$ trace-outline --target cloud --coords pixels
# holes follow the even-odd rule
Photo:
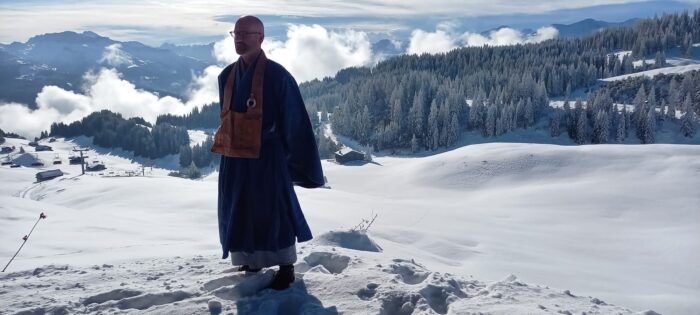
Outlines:
[[[267,38],[263,41],[263,49],[268,57],[284,66],[295,78],[298,82],[302,82],[334,75],[339,70],[347,67],[371,65],[376,61],[372,55],[371,46],[368,35],[364,32],[350,30],[342,31],[331,31],[319,25],[288,25],[287,41],[280,41]],[[234,40],[228,37],[214,44],[214,54],[218,62],[222,64],[228,64],[237,60],[238,56],[235,52]]]
[[[434,32],[427,32],[419,29],[412,32],[410,42],[407,51],[408,54],[437,53],[449,51],[458,47],[457,38],[443,30],[437,30]]]
[[[217,66],[212,66],[207,68],[201,76],[194,77],[189,92],[189,100],[185,102],[170,96],[162,97],[150,92],[138,89],[131,83],[122,79],[120,75],[115,69],[103,68],[95,72],[89,72],[84,75],[84,90],[83,94],[68,91],[56,86],[45,86],[36,96],[37,109],[31,110],[26,105],[15,103],[0,104],[0,129],[17,133],[23,136],[31,138],[38,136],[41,131],[49,130],[51,124],[55,122],[68,123],[79,120],[93,112],[105,109],[122,114],[125,118],[136,117],[142,117],[147,121],[154,123],[158,115],[167,114],[183,115],[202,105],[218,101],[216,78],[221,69]]]
[[[414,30],[411,35],[409,47],[406,53],[411,54],[431,53],[432,54],[446,52],[459,47],[478,46],[498,46],[531,43],[535,43],[554,38],[558,35],[558,30],[552,26],[539,28],[534,34],[523,34],[521,31],[510,28],[502,28],[492,31],[487,36],[477,33],[466,32],[461,34],[453,32],[454,27],[448,27],[444,24],[438,26],[435,32],[428,32],[421,30]]]
[[[155,122],[158,115],[167,114],[183,115],[202,105],[218,102],[218,86],[217,77],[224,66],[238,59],[232,39],[228,36],[215,44],[213,53],[219,64],[207,67],[199,77],[194,75],[187,93],[187,102],[169,96],[161,97],[156,94],[136,88],[135,85],[123,79],[118,71],[112,68],[104,68],[84,74],[82,93],[68,91],[56,86],[46,86],[36,95],[37,109],[31,110],[25,105],[14,103],[0,104],[0,128],[29,137],[37,136],[41,131],[48,130],[53,122],[69,123],[80,119],[95,111],[105,109],[122,114],[126,118],[141,117],[150,122]],[[336,32],[327,30],[319,25],[289,25],[287,41],[266,40],[263,47],[270,58],[278,62],[294,75],[298,82],[334,75],[339,70],[346,67],[367,65],[373,62],[369,39],[365,33],[353,31]],[[121,51],[119,43],[106,47],[101,61],[112,66],[127,64],[132,62],[128,54]]]
[[[496,0],[405,0],[399,6],[395,0],[373,0],[354,3],[341,1],[313,0],[278,0],[260,1],[226,0],[196,1],[189,0],[153,1],[120,0],[108,1],[71,1],[38,0],[34,1],[8,1],[0,4],[0,21],[4,21],[0,33],[0,42],[23,41],[34,35],[62,30],[97,30],[102,34],[118,40],[136,40],[158,46],[162,41],[176,42],[199,36],[218,36],[231,24],[220,20],[221,15],[255,14],[261,16],[270,15],[279,16],[281,12],[289,16],[322,17],[361,17],[395,21],[417,16],[427,18],[438,16],[455,18],[515,14],[537,14],[556,10],[581,8],[599,5],[639,2],[638,0],[558,0],[533,2]],[[392,23],[387,23],[386,31],[393,29]]]
[[[102,57],[99,62],[101,63],[105,63],[110,66],[114,67],[122,65],[128,65],[130,66],[134,64],[129,54],[121,50],[121,43],[116,43],[106,47]]]
[[[210,104],[215,102],[219,103],[218,82],[218,76],[224,67],[213,65],[206,68],[203,72],[201,76],[194,76],[193,80],[188,89],[188,99],[187,103],[189,107],[199,106],[205,104]]]
[[[238,58],[235,48],[234,39],[227,35],[225,38],[219,41],[215,42],[213,50],[213,54],[217,61],[221,65],[226,65],[235,62]]]
[[[300,82],[333,75],[339,70],[347,67],[368,65],[372,60],[371,46],[367,33],[350,30],[340,32],[330,31],[319,25],[289,25],[286,42],[269,41],[264,47],[270,58],[282,64]]]
[[[531,43],[532,42],[539,42],[550,39],[556,38],[558,34],[558,30],[555,28],[550,26],[548,27],[542,27],[538,29],[534,35],[529,38]]]

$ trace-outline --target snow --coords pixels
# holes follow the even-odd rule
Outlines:
[[[691,65],[696,64],[700,64],[700,60],[677,57],[672,57],[674,58],[668,58],[667,60],[667,64],[674,66]]]
[[[188,130],[188,134],[190,139],[190,146],[193,147],[198,144],[201,144],[206,141],[206,139],[208,135],[208,131],[200,130]]]
[[[614,53],[615,57],[616,55],[620,61],[621,62],[622,62],[624,57],[627,56],[631,55],[632,51],[631,50],[629,51],[622,51]],[[609,56],[610,55],[606,56],[609,57]]]
[[[632,77],[645,76],[649,77],[653,77],[658,74],[676,74],[683,73],[696,70],[700,70],[700,64],[690,64],[688,65],[667,67],[639,72],[602,79],[599,80],[607,82],[622,80]]]
[[[195,181],[166,176],[168,170],[155,166],[150,176],[126,177],[80,176],[79,165],[59,164],[66,176],[35,184],[35,169],[0,167],[0,258],[10,259],[41,212],[47,213],[5,275],[0,273],[0,309],[9,311],[115,313],[248,313],[277,314],[279,310],[310,314],[360,313],[409,314],[462,314],[473,312],[500,314],[545,313],[633,313],[650,309],[665,314],[691,314],[699,311],[700,273],[694,262],[700,261],[700,195],[694,192],[700,183],[699,145],[610,145],[568,146],[514,143],[490,143],[467,146],[424,157],[375,157],[374,162],[349,167],[323,161],[324,172],[332,189],[295,189],[316,239],[298,245],[297,280],[289,290],[279,292],[263,289],[272,277],[271,269],[255,274],[234,272],[228,260],[221,260],[216,217],[216,173]],[[111,169],[136,167],[127,154],[95,148],[88,153]],[[37,152],[50,161],[56,153],[66,157],[76,143],[60,139],[51,145],[56,152]],[[349,230],[374,214],[378,217],[366,233]],[[24,140],[8,139],[8,145],[27,146]],[[87,148],[84,138],[77,142]]]

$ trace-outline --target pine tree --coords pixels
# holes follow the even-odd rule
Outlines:
[[[626,107],[623,107],[623,111],[622,113],[616,115],[619,115],[615,141],[618,143],[622,143],[625,141],[627,134],[627,128]]]
[[[179,163],[181,167],[186,167],[192,164],[192,151],[190,146],[188,145],[184,145],[180,147],[179,156]]]
[[[665,55],[663,51],[660,51],[656,53],[655,60],[655,68],[661,68],[665,66],[666,64],[666,59]]]
[[[550,136],[553,137],[557,137],[561,134],[560,127],[560,115],[558,111],[554,113],[554,114],[550,119]]]
[[[526,128],[534,125],[535,119],[535,110],[533,102],[529,99],[527,99],[525,103],[525,118],[524,116],[525,122],[525,126]]]
[[[411,151],[414,153],[418,151],[419,149],[419,144],[415,134],[413,134],[411,141]]]
[[[586,131],[588,123],[587,115],[586,114],[584,110],[580,111],[579,116],[577,120],[576,131],[576,137],[575,142],[578,144],[582,144],[586,143],[587,137]]]
[[[685,137],[692,138],[694,135],[696,131],[693,120],[694,114],[692,111],[687,111],[689,112],[685,112],[681,118],[680,123],[680,130],[681,134]]]
[[[359,118],[359,122],[360,141],[363,143],[369,143],[371,132],[372,127],[371,120],[368,108],[365,104]]]
[[[655,143],[655,131],[656,127],[655,110],[653,107],[649,107],[646,117],[645,127],[643,130],[642,142],[646,144]]]
[[[418,135],[419,139],[424,137],[424,104],[425,92],[421,89],[414,97],[412,106],[409,111],[410,130],[411,130],[414,136]]]
[[[489,105],[487,111],[487,113],[483,131],[483,135],[487,137],[491,137],[495,135],[496,129],[496,112],[497,110],[495,105]]]
[[[640,116],[642,116],[642,113],[645,113],[644,108],[647,100],[647,96],[643,84],[639,89],[633,101],[634,108],[632,113],[633,119],[636,123],[640,120]]]
[[[481,100],[478,96],[472,103],[470,108],[468,122],[469,120],[469,129],[474,130],[481,129],[483,120],[483,105]]]
[[[459,124],[458,120],[457,115],[456,113],[453,113],[448,128],[448,137],[446,145],[450,146],[455,143],[456,143],[459,137]]]
[[[599,110],[595,117],[594,123],[593,134],[593,143],[606,143],[608,140],[609,127],[610,123],[609,122],[609,118],[606,111],[602,110]]]
[[[428,141],[427,146],[428,144],[429,149],[435,150],[439,145],[439,125],[438,118],[439,110],[437,102],[434,98],[431,103],[429,117],[428,115],[428,120],[427,137]]]
[[[672,121],[676,119],[677,117],[677,112],[676,101],[673,101],[668,104],[668,108],[666,114],[667,118]]]

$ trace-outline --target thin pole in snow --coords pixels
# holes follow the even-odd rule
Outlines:
[[[42,212],[39,217],[39,218],[35,223],[28,235],[26,235],[22,238],[23,242],[17,251],[7,264],[3,269],[2,272],[6,272],[5,271],[10,264],[18,254],[29,238],[31,234],[41,219],[45,219],[48,217]]]

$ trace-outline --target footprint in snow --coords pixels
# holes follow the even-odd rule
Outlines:
[[[141,291],[125,289],[117,289],[111,291],[102,293],[85,298],[82,302],[83,305],[87,305],[95,303],[100,304],[108,301],[115,300],[120,300],[140,295],[142,293]]]
[[[321,252],[313,252],[304,258],[304,263],[300,264],[299,272],[314,271],[325,273],[323,269],[333,274],[340,274],[347,268],[351,259],[347,256],[335,253]]]
[[[412,260],[394,259],[394,263],[390,264],[388,269],[384,269],[384,271],[398,275],[404,283],[412,285],[422,283],[431,273],[421,265]]]
[[[221,299],[234,301],[246,297],[252,296],[264,289],[271,283],[274,275],[274,270],[268,270],[263,272],[255,273],[244,276],[237,277],[231,276],[213,280],[206,283],[205,288],[213,288],[219,286],[211,293],[215,296]]]
[[[123,299],[117,302],[117,307],[122,310],[127,309],[135,309],[144,310],[157,305],[169,304],[187,299],[193,296],[191,293],[183,291],[175,291],[173,292],[167,292],[155,294],[147,294]]]

